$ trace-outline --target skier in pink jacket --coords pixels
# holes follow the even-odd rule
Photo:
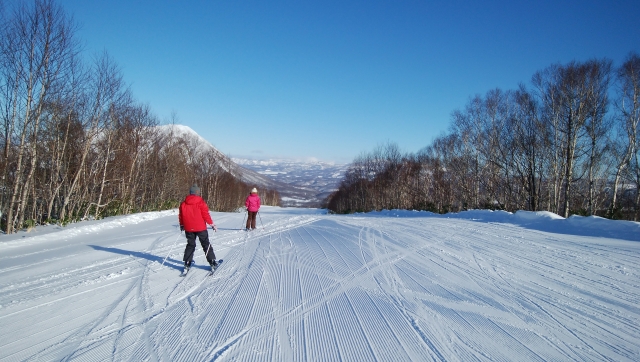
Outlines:
[[[254,187],[251,191],[250,195],[246,198],[245,205],[248,213],[246,225],[246,230],[248,231],[256,228],[256,217],[258,212],[261,205],[260,200],[257,189]]]

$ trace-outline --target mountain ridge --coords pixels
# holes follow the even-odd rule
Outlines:
[[[278,191],[281,197],[283,207],[321,207],[323,201],[331,192],[335,190],[347,166],[318,161],[310,162],[305,162],[282,159],[254,160],[243,158],[233,158],[226,155],[188,126],[176,124],[158,126],[162,132],[175,134],[179,137],[183,137],[195,142],[194,146],[196,152],[205,152],[210,150],[216,153],[220,160],[220,165],[228,172],[242,181],[252,186]]]

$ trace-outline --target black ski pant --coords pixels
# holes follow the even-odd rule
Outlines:
[[[215,261],[215,254],[211,245],[209,241],[208,234],[208,230],[197,232],[191,232],[185,231],[185,235],[187,239],[187,245],[185,249],[183,261],[186,263],[190,263],[193,258],[194,250],[195,252],[196,245],[195,240],[197,236],[199,239],[207,260],[210,265]]]
[[[248,215],[246,225],[246,229],[256,229],[256,220],[257,212],[248,211]]]

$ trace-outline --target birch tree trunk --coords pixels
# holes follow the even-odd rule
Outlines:
[[[616,101],[616,109],[620,127],[620,133],[622,139],[618,142],[624,151],[617,152],[618,160],[614,179],[612,201],[610,205],[609,214],[611,218],[617,207],[617,196],[620,180],[624,171],[628,168],[633,157],[638,151],[638,146],[640,139],[637,129],[640,118],[640,56],[635,53],[631,53],[621,67],[617,70],[616,75],[619,85],[619,89]]]

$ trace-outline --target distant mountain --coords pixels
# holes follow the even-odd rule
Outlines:
[[[349,165],[341,164],[337,164],[315,161],[298,161],[282,159],[257,160],[238,158],[231,159],[237,164],[270,178],[277,182],[286,184],[292,186],[301,191],[305,190],[306,192],[295,194],[280,192],[283,197],[283,206],[314,207],[320,206],[322,201],[332,192],[336,190],[346,171]]]
[[[209,142],[188,126],[175,124],[158,126],[161,132],[172,133],[178,137],[188,139],[198,153],[211,150],[217,154],[221,161],[221,167],[249,185],[278,191],[282,199],[282,206],[289,207],[320,207],[323,199],[336,189],[348,165],[336,165],[319,162],[299,162],[288,160],[273,160],[263,161],[244,159],[233,159],[227,156],[216,148]]]

